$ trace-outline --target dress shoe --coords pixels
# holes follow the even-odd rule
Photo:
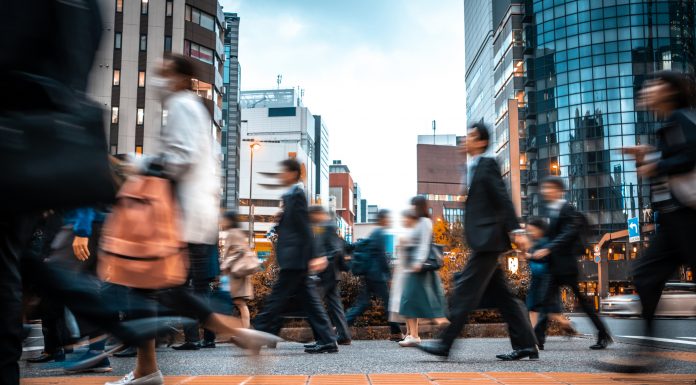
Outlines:
[[[405,336],[402,334],[391,334],[389,340],[393,342],[399,342],[403,340],[404,340]]]
[[[303,346],[305,349],[314,348],[318,345],[316,342],[312,342],[314,343],[304,344]]]
[[[164,380],[161,371],[157,371],[146,376],[135,379],[133,372],[131,372],[118,381],[110,382],[106,382],[105,385],[164,385]]]
[[[343,345],[347,346],[352,344],[352,340],[350,339],[341,339],[337,341],[338,346],[339,345]]]
[[[61,349],[53,353],[47,353],[43,352],[38,356],[26,359],[28,363],[44,363],[52,361],[61,362],[65,361],[65,352]]]
[[[175,350],[199,350],[200,348],[199,344],[198,343],[190,342],[186,342],[179,345],[175,345],[171,347]]]
[[[268,333],[252,329],[236,329],[236,335],[231,338],[230,341],[240,347],[248,350],[257,355],[262,347],[267,346],[274,348],[277,343],[285,340],[275,335]]]
[[[132,347],[128,347],[125,349],[120,351],[113,354],[114,357],[121,358],[137,357],[137,352],[136,348]]]
[[[416,345],[418,349],[429,354],[433,355],[447,358],[450,352],[450,348],[444,344],[440,342],[427,342]]]
[[[544,344],[538,344],[537,346],[538,350],[543,351],[544,349]]]
[[[336,343],[331,343],[322,345],[317,344],[316,346],[310,348],[306,348],[304,352],[311,354],[334,353],[338,353],[338,347]]]
[[[216,344],[215,341],[202,341],[199,345],[200,348],[216,348]]]
[[[591,346],[590,345],[590,349],[595,350],[600,350],[605,349],[607,348],[609,344],[613,343],[613,339],[612,338],[609,334],[605,333],[600,333],[598,337],[597,343]]]
[[[535,347],[531,348],[515,350],[509,353],[505,354],[496,355],[497,358],[504,361],[513,361],[520,360],[525,358],[529,358],[531,360],[539,360],[539,354],[538,349]]]

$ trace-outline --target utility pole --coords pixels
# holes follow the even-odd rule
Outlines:
[[[282,76],[283,78],[282,74],[278,74],[277,77],[276,81],[277,83],[277,89],[281,88],[280,87],[281,82],[282,84]]]
[[[434,120],[432,121],[433,139],[433,145],[437,144],[436,143],[436,120]]]

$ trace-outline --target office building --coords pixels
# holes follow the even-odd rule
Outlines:
[[[193,82],[192,88],[201,98],[210,114],[210,132],[219,142],[221,138],[222,116],[223,60],[223,40],[225,21],[220,4],[215,0],[99,0],[104,22],[104,40],[95,58],[95,69],[91,75],[90,93],[93,98],[102,103],[109,112],[107,119],[109,149],[111,153],[148,153],[156,151],[156,144],[168,112],[163,110],[160,96],[153,87],[151,81],[162,62],[164,55],[171,52],[191,57],[196,64],[198,76]]]
[[[465,84],[467,97],[466,102],[467,118],[469,122],[482,121],[490,125],[495,120],[495,112],[492,93],[494,88],[493,67],[493,45],[492,4],[498,0],[464,0],[465,54]]]
[[[329,190],[329,133],[324,121],[320,115],[314,115],[315,123],[315,144],[314,161],[316,169],[315,174],[317,179],[316,188],[314,193],[316,198],[316,203],[324,205],[328,204]]]
[[[225,21],[224,46],[223,92],[222,115],[222,137],[221,141],[223,158],[222,170],[223,180],[223,207],[227,209],[237,209],[239,196],[240,141],[241,121],[241,111],[239,102],[240,90],[240,77],[241,73],[238,53],[239,49],[239,35],[240,19],[236,13],[224,13]]]
[[[462,182],[463,175],[466,165],[466,157],[459,153],[458,144],[464,138],[453,135],[419,135],[417,147],[417,194],[423,196],[427,199],[431,215],[434,220],[440,221],[444,220],[449,223],[463,222],[464,212],[463,203],[465,199],[464,195],[465,187]]]
[[[355,216],[354,196],[355,186],[349,168],[339,160],[334,160],[329,167],[329,177],[330,195],[335,198],[335,212],[337,216],[343,218],[346,224],[346,232],[344,238],[347,242],[352,242],[352,229],[355,223],[356,214]]]
[[[362,223],[366,220],[362,215],[362,201],[363,203],[361,191],[359,184],[356,182],[354,183],[353,202],[354,208],[353,212],[355,213],[355,223]]]
[[[359,223],[367,223],[368,221],[368,204],[366,199],[361,199],[359,208],[360,212],[360,216],[361,222]]]
[[[250,195],[254,214],[252,219],[257,252],[261,255],[270,252],[270,244],[265,235],[275,223],[275,216],[280,209],[281,198],[286,188],[280,185],[276,175],[280,170],[280,162],[288,158],[296,158],[302,165],[303,183],[309,204],[315,204],[318,200],[315,193],[317,181],[315,162],[315,119],[308,108],[303,105],[298,91],[293,89],[279,89],[275,90],[242,91],[240,95],[242,120],[240,147],[240,196],[239,207],[241,227],[247,231],[250,227]]]
[[[367,223],[377,223],[378,219],[379,207],[378,205],[367,205]]]

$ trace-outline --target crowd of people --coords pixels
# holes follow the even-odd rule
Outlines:
[[[413,347],[446,358],[470,317],[485,298],[492,300],[507,324],[513,351],[496,356],[501,360],[539,359],[549,319],[559,322],[564,333],[575,334],[573,327],[563,316],[558,293],[562,286],[571,290],[597,330],[597,339],[590,349],[604,349],[613,341],[607,328],[578,288],[578,257],[583,253],[588,222],[565,197],[565,179],[553,176],[543,179],[540,190],[545,202],[544,217],[528,219],[525,229],[519,222],[495,159],[487,155],[491,132],[482,122],[471,125],[461,149],[467,157],[464,235],[471,252],[447,303],[439,272],[443,253],[433,241],[433,226],[425,198],[415,197],[402,217],[405,234],[398,239],[396,262],[392,263],[386,249],[386,235],[392,219],[388,211],[379,212],[377,229],[348,257],[327,209],[309,205],[302,180],[302,166],[295,158],[282,161],[279,179],[285,187],[276,230],[275,255],[279,273],[257,316],[251,320],[248,302],[255,295],[250,276],[260,268],[234,213],[219,214],[220,152],[209,131],[210,119],[200,99],[190,89],[196,70],[189,58],[173,55],[167,57],[152,84],[157,86],[168,116],[156,155],[112,158],[113,183],[121,185],[115,202],[100,202],[90,190],[74,196],[4,203],[0,227],[0,384],[18,385],[22,341],[23,298],[38,297],[45,341],[44,352],[29,362],[63,361],[67,373],[111,371],[110,357],[136,355],[134,370],[108,385],[159,385],[165,383],[157,364],[156,339],[164,333],[172,333],[172,324],[183,324],[185,341],[173,347],[182,351],[215,347],[215,340],[227,340],[254,354],[278,343],[288,302],[301,304],[316,341],[303,347],[308,354],[337,353],[340,345],[351,344],[351,326],[370,305],[372,297],[380,298],[393,340],[403,348]],[[634,282],[642,303],[647,337],[654,333],[653,317],[665,282],[681,264],[696,265],[687,240],[696,223],[696,192],[693,173],[696,162],[696,95],[692,78],[672,72],[658,72],[644,85],[640,101],[665,122],[657,132],[656,148],[643,145],[622,149],[626,155],[635,157],[638,175],[651,179],[658,229],[648,251],[635,263]],[[42,32],[16,27],[16,23],[36,24],[59,30],[48,50],[33,55],[0,56],[0,81],[12,87],[29,83],[35,88],[47,87],[42,78],[56,80],[67,93],[83,94],[99,39],[100,28],[93,3],[55,2],[36,21],[27,1],[6,10],[12,23],[0,25],[0,46],[5,53],[18,51],[17,44],[44,49]],[[526,254],[533,273],[526,305],[511,292],[498,258],[514,244]],[[17,115],[48,114],[52,109],[33,110],[17,101],[2,100],[0,113],[4,123],[19,129],[53,120],[18,121]],[[44,186],[2,184],[13,197],[43,189],[49,191],[86,190],[100,174],[81,175],[84,184],[53,187],[64,173],[46,181]],[[345,312],[339,291],[342,272],[349,270],[363,278],[358,300]],[[239,310],[240,318],[216,310],[212,296],[218,277],[229,287],[229,301]],[[421,342],[418,322],[428,318],[444,329],[436,341]],[[651,363],[633,359],[627,363],[606,363],[613,370],[632,371],[648,369]],[[66,361],[68,350],[80,338],[89,345],[81,357]],[[12,163],[2,179],[24,172],[26,178],[39,177]],[[218,246],[220,228],[226,232],[222,253]],[[79,54],[65,56],[67,44]],[[81,40],[63,41],[64,36],[78,36]]]

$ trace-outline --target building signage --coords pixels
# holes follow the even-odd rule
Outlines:
[[[639,218],[637,217],[632,217],[627,220],[628,228],[629,242],[633,243],[635,242],[639,242],[640,240],[640,229]]]

